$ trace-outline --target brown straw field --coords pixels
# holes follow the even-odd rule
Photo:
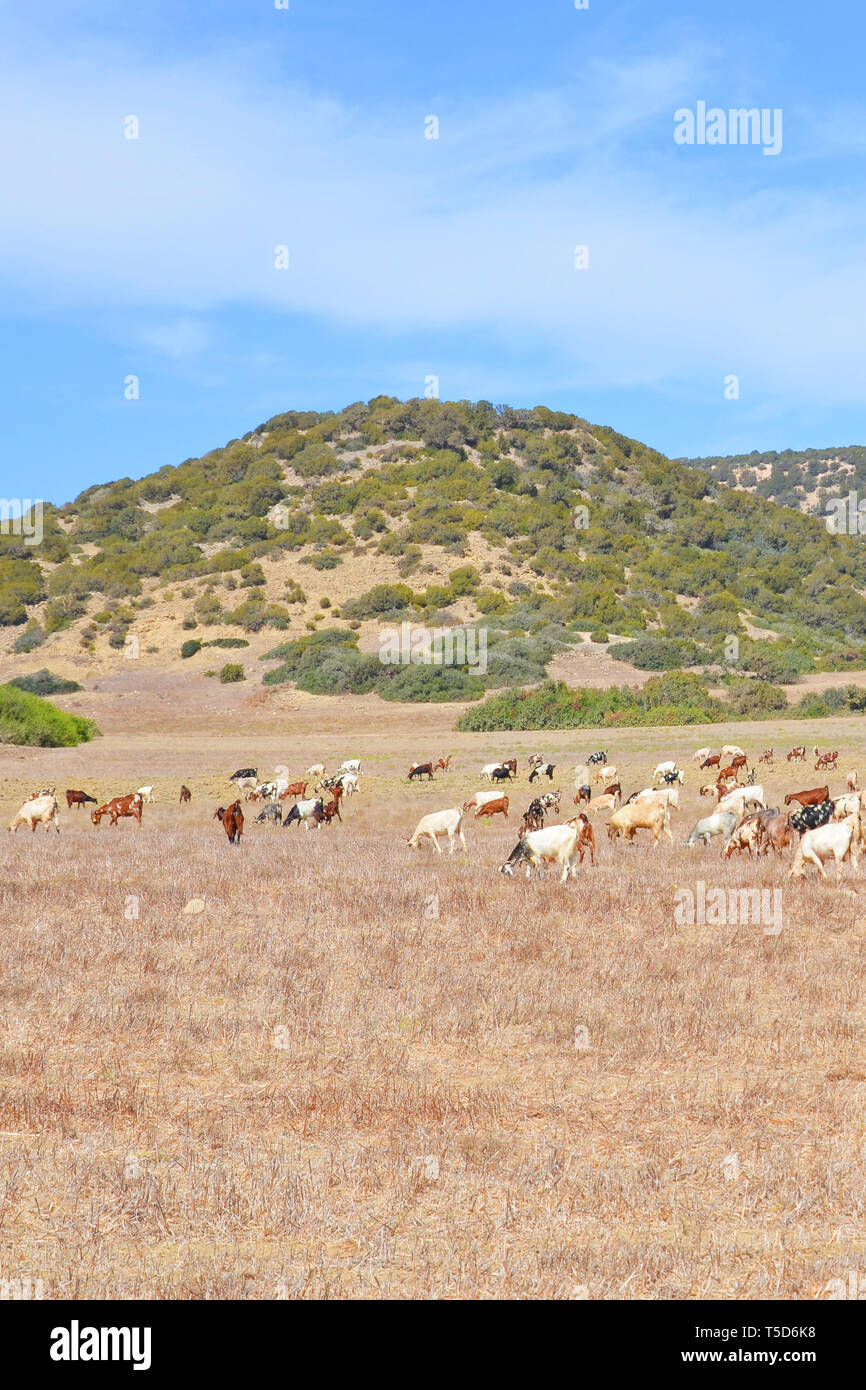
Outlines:
[[[106,736],[74,750],[0,749],[4,824],[29,792],[56,784],[63,832],[4,834],[0,905],[4,963],[0,985],[0,1276],[43,1280],[45,1298],[818,1298],[832,1279],[866,1268],[866,1061],[862,991],[866,914],[862,877],[793,883],[786,859],[721,859],[719,842],[690,852],[681,844],[705,803],[691,754],[699,745],[738,741],[750,753],[815,740],[802,722],[582,734],[454,735],[455,707],[389,707],[377,699],[303,700],[293,709],[224,687],[203,704],[167,687],[128,692],[107,682],[105,690],[61,702],[96,717]],[[530,797],[525,759],[536,747],[554,761],[569,816],[574,762],[598,746],[618,765],[624,793],[647,784],[656,760],[675,757],[687,773],[671,842],[610,843],[598,818],[598,863],[562,886],[552,868],[533,880],[499,875]],[[345,756],[362,758],[361,789],[335,824],[315,832],[259,826],[249,805],[242,845],[231,848],[212,811],[230,800],[229,774],[249,763],[268,775],[281,762],[294,774],[319,759],[334,769]],[[481,764],[514,753],[521,761],[508,822],[467,819],[468,856],[409,850],[405,841],[424,811],[459,805],[478,787]],[[760,920],[678,923],[676,894],[704,887],[781,889],[782,931]],[[152,782],[158,803],[113,830],[65,807],[64,788],[81,787],[102,799]],[[819,743],[843,750],[831,791],[842,792],[847,770],[866,766],[862,720],[821,721]],[[781,761],[763,780],[775,805],[786,791],[826,779]],[[454,766],[431,785],[406,784],[408,762],[451,752]],[[189,807],[176,804],[181,781],[193,790]]]

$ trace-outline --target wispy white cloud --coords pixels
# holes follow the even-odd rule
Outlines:
[[[208,313],[233,304],[317,315],[333,323],[389,330],[472,329],[518,345],[552,351],[575,384],[637,386],[676,380],[717,380],[730,371],[769,395],[820,391],[827,401],[860,399],[866,356],[859,328],[866,303],[866,272],[859,261],[866,201],[861,194],[842,207],[834,195],[786,185],[782,160],[762,160],[758,149],[676,150],[672,142],[673,110],[714,71],[715,53],[686,46],[671,56],[589,66],[573,88],[439,111],[440,139],[424,140],[424,110],[361,111],[303,88],[272,85],[262,53],[244,52],[189,63],[143,66],[117,50],[92,50],[49,63],[34,55],[20,62],[0,93],[0,175],[8,195],[0,238],[0,286],[8,301],[26,299],[40,312],[53,307],[135,315],[142,343],[178,362],[209,351]],[[572,255],[578,242],[590,246],[589,270],[575,270]],[[140,140],[122,138],[127,115],[140,118]],[[290,247],[290,269],[275,269],[275,246]]]

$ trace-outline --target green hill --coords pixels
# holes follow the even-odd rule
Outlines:
[[[686,459],[679,462],[708,471],[714,479],[731,487],[751,491],[779,505],[798,509],[823,518],[827,517],[827,504],[834,499],[847,496],[852,488],[862,497],[866,496],[866,447],[846,446],[839,448],[753,452],[749,454]]]
[[[857,537],[830,535],[820,520],[731,485],[720,460],[674,462],[644,445],[567,413],[476,403],[379,397],[332,414],[289,410],[219,449],[136,481],[128,478],[88,489],[66,506],[46,509],[42,546],[0,536],[0,619],[21,652],[71,633],[80,649],[120,652],[128,635],[160,613],[178,662],[183,641],[217,627],[225,638],[272,629],[295,641],[324,622],[345,632],[408,618],[427,624],[483,623],[490,633],[492,669],[472,688],[439,670],[437,679],[403,675],[403,695],[388,672],[391,697],[439,698],[467,698],[486,689],[540,679],[553,651],[591,631],[600,641],[613,633],[630,644],[620,653],[650,671],[686,665],[729,667],[731,638],[738,639],[737,672],[789,681],[805,670],[844,670],[866,664],[866,554]],[[340,689],[372,688],[362,652],[330,654]],[[274,649],[267,681],[296,678],[303,654]]]

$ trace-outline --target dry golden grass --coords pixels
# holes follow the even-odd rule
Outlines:
[[[524,757],[537,746],[571,770],[579,751],[607,746],[627,790],[643,783],[657,758],[730,738],[756,749],[767,726],[576,735],[453,736],[453,711],[385,709],[343,701],[301,708],[288,734],[274,732],[274,704],[259,712],[245,693],[243,738],[182,707],[172,725],[157,703],[101,710],[105,740],[76,750],[0,750],[4,815],[41,782],[85,787],[101,797],[153,781],[160,803],[113,832],[63,808],[61,833],[5,836],[0,905],[5,963],[0,984],[0,1275],[43,1278],[47,1297],[255,1298],[292,1297],[815,1298],[831,1278],[865,1266],[866,1080],[861,989],[866,899],[851,886],[788,885],[787,862],[724,862],[713,849],[609,845],[599,825],[600,864],[566,885],[498,876],[529,798]],[[346,805],[346,823],[315,833],[248,825],[241,847],[230,848],[211,810],[229,795],[225,777],[249,759],[265,770],[361,755],[363,792]],[[524,759],[511,822],[468,825],[469,858],[408,851],[404,841],[423,811],[463,801],[483,761],[515,750]],[[677,927],[673,894],[701,879],[711,886],[782,886],[785,929],[773,938],[758,925]],[[433,787],[405,786],[410,758],[454,752],[457,769]],[[862,734],[852,719],[816,734],[866,769]],[[682,841],[697,809],[697,774],[690,773],[674,833]],[[784,768],[768,780],[777,791],[822,780]],[[812,729],[779,725],[788,742],[812,741]],[[194,790],[189,809],[174,804],[181,780]]]

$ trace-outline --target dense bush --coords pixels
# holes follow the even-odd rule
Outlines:
[[[220,669],[219,678],[221,683],[235,683],[245,680],[245,674],[243,665],[235,663],[227,663]]]
[[[608,648],[609,655],[618,660],[629,662],[640,670],[670,670],[699,663],[708,658],[695,643],[684,640],[652,637],[648,635],[629,642],[615,643]]]
[[[202,647],[202,642],[197,639],[189,639],[182,644],[180,651],[181,658],[186,659],[191,657],[197,653]]]
[[[0,743],[47,747],[71,747],[100,735],[96,725],[88,719],[59,710],[56,706],[38,696],[8,685],[0,685]]]
[[[36,672],[11,679],[9,684],[17,688],[43,697],[54,694],[80,691],[84,688],[77,681],[65,679],[56,675],[44,667]]]
[[[28,653],[42,645],[46,639],[46,633],[40,626],[33,626],[19,634],[13,644],[13,651],[17,654]]]
[[[457,729],[472,731],[524,729],[587,728],[609,726],[690,724],[710,722],[724,717],[725,706],[711,697],[694,677],[678,672],[679,680],[656,678],[637,693],[627,686],[602,689],[571,688],[564,683],[548,681],[536,690],[510,690],[488,697],[482,704],[467,712],[458,720]]]

